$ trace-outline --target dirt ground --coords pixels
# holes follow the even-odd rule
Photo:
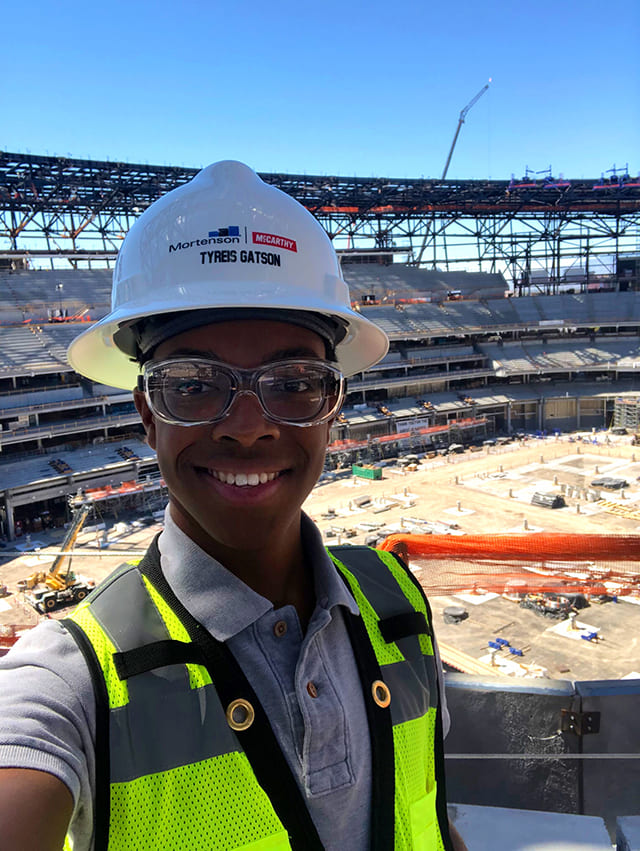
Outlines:
[[[374,516],[368,511],[368,518],[389,525],[400,523],[402,516],[417,517],[446,524],[457,524],[464,533],[499,533],[530,530],[556,532],[637,533],[640,528],[640,448],[632,447],[627,436],[611,444],[585,444],[564,439],[532,440],[523,445],[516,443],[422,461],[418,470],[402,474],[385,467],[382,481],[372,481],[350,477],[338,482],[318,485],[308,499],[304,508],[323,530],[332,525],[347,526],[345,519],[361,521],[360,515],[345,515],[340,520],[322,519],[328,508],[334,508],[338,513],[346,512],[351,501],[367,493],[374,500],[407,492],[416,496],[416,505],[410,508],[396,507]],[[619,493],[601,490],[602,499],[621,503],[624,508],[638,508],[638,517],[611,514],[584,497],[584,489],[595,491],[589,484],[598,474],[626,478],[629,483],[621,499]],[[565,496],[567,507],[553,510],[530,505],[534,491],[561,493],[562,484],[581,488],[581,495]],[[366,533],[360,533],[349,542],[362,543]]]
[[[431,522],[434,531],[459,533],[560,532],[639,533],[640,525],[640,448],[632,447],[628,436],[610,438],[607,444],[599,434],[599,444],[566,438],[537,439],[421,461],[417,471],[405,472],[396,467],[384,467],[381,481],[356,479],[347,472],[333,481],[325,480],[316,487],[305,503],[305,511],[316,521],[327,543],[364,543],[375,523],[390,531],[399,531],[415,518]],[[502,637],[528,648],[526,663],[546,669],[548,675],[575,678],[617,678],[640,669],[640,649],[628,637],[639,634],[640,606],[623,603],[592,607],[581,614],[581,619],[609,635],[608,642],[573,641],[552,631],[556,624],[505,599],[494,597],[477,606],[456,597],[431,599],[439,637],[477,658],[487,658],[487,638],[501,626],[514,622]],[[141,554],[160,526],[140,527],[118,534],[111,529],[108,549],[97,550],[96,532],[84,531],[78,538],[72,569],[98,582],[124,561]],[[0,583],[9,586],[10,596],[0,600],[0,626],[14,623],[28,628],[40,618],[16,591],[16,582],[37,570],[46,570],[55,556],[46,549],[0,560]],[[623,493],[596,489],[589,484],[598,474],[625,478],[629,484]],[[565,508],[547,509],[530,505],[535,491],[562,494],[567,504]],[[443,624],[442,610],[453,603],[465,605],[470,615],[468,621],[452,626]],[[386,508],[387,499],[405,503]],[[356,504],[368,496],[370,501],[359,509]],[[65,616],[69,611],[57,610],[54,617]]]

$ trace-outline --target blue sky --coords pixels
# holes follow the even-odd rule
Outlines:
[[[461,110],[491,76],[493,84],[468,114],[447,177],[507,179],[524,173],[525,166],[571,177],[597,177],[614,164],[640,172],[640,4],[637,0],[541,0],[537,3],[415,0],[292,2],[170,2],[53,3],[36,0],[28,4],[5,4],[3,11],[3,82],[0,88],[1,150],[198,167],[222,158],[242,159],[259,171],[401,177],[440,177]]]

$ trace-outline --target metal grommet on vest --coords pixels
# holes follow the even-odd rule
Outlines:
[[[374,702],[381,708],[386,708],[390,705],[391,699],[391,694],[387,685],[382,680],[375,680],[372,684],[371,690]]]
[[[226,717],[228,725],[235,731],[243,731],[248,729],[253,723],[255,719],[255,710],[249,701],[239,698],[232,701],[228,706],[226,712]]]

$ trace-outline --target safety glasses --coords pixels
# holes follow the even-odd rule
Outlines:
[[[225,417],[238,394],[252,394],[258,398],[265,417],[273,422],[301,427],[315,426],[330,420],[340,408],[344,394],[344,379],[340,370],[329,363],[313,359],[285,360],[268,363],[258,369],[242,369],[204,358],[182,357],[146,363],[139,379],[139,389],[144,391],[150,410],[161,420],[172,425],[191,426],[216,423]]]

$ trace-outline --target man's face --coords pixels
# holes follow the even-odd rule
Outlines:
[[[172,517],[179,527],[204,550],[223,561],[226,549],[253,551],[281,545],[287,540],[293,546],[299,535],[301,505],[316,482],[323,468],[330,423],[304,428],[274,423],[266,419],[257,398],[252,395],[238,395],[225,418],[215,424],[187,427],[167,424],[153,416],[142,393],[134,391],[135,402],[144,424],[149,444],[157,453],[159,466],[169,491]],[[208,325],[185,332],[162,343],[154,352],[154,361],[179,356],[208,357],[232,366],[249,369],[277,360],[307,358],[325,359],[324,341],[312,331],[283,322],[260,320],[243,320]]]

